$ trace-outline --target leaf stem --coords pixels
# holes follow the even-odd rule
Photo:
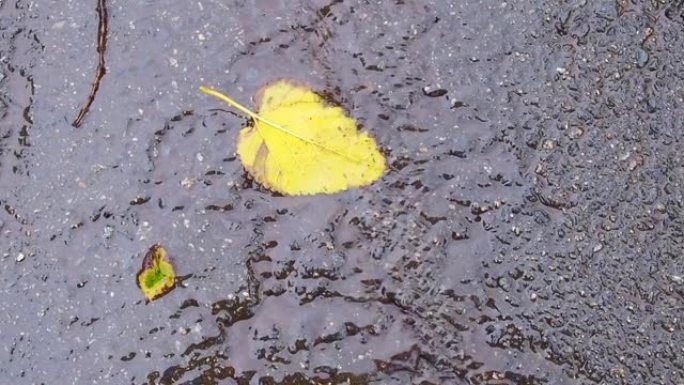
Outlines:
[[[213,96],[223,101],[239,110],[254,119],[267,124],[300,140],[336,154],[353,162],[358,163],[362,163],[362,161],[349,156],[349,155],[343,153],[306,138],[284,127],[279,124],[264,118],[250,110],[231,98],[220,92],[205,86],[200,86],[200,91],[208,95]]]
[[[264,118],[250,110],[226,95],[220,92],[207,87],[201,86],[200,91],[204,93],[215,97],[227,103],[256,120],[258,120],[284,132],[301,140],[310,144],[325,148],[330,151],[330,149],[306,138],[284,127],[279,124]]]
[[[260,116],[250,110],[231,98],[220,92],[210,88],[204,86],[200,86],[200,91],[208,95],[213,96],[223,101],[239,110],[249,116],[255,119],[264,120]]]

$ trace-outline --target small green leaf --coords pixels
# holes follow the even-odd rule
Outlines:
[[[176,276],[174,267],[168,257],[165,249],[161,246],[157,244],[152,246],[144,257],[141,269],[138,273],[136,279],[138,286],[144,294],[147,303],[161,297],[169,292],[175,287],[176,281]]]

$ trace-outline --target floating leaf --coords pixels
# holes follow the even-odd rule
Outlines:
[[[168,257],[165,249],[159,245],[154,245],[149,250],[143,259],[142,268],[138,273],[136,278],[138,286],[142,291],[148,303],[168,293],[175,287],[176,281],[176,277],[174,267]]]
[[[385,158],[378,150],[375,140],[365,132],[358,132],[356,121],[347,115],[341,107],[330,105],[322,97],[306,87],[287,80],[280,80],[261,88],[256,97],[258,115],[220,92],[204,87],[199,88],[202,92],[219,98],[252,118],[252,124],[242,129],[238,140],[237,151],[244,166],[257,181],[272,190],[289,195],[302,195],[339,192],[349,188],[369,185],[382,176],[385,170]]]

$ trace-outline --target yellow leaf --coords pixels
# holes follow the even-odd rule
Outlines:
[[[159,245],[154,245],[149,250],[143,259],[142,268],[138,273],[136,279],[138,285],[145,297],[147,302],[154,300],[166,294],[174,288],[176,283],[176,277],[174,268],[168,257],[165,249]]]
[[[378,150],[375,140],[367,133],[357,131],[356,121],[347,115],[341,107],[330,105],[322,97],[306,87],[287,80],[280,80],[264,87],[256,94],[257,114],[219,92],[205,87],[199,88],[202,92],[217,97],[254,119],[252,125],[242,128],[238,140],[237,151],[244,166],[257,181],[272,190],[289,195],[303,195],[323,193],[334,193],[354,187],[369,185],[381,177],[385,170],[385,158]]]

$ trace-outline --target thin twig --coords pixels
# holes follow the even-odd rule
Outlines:
[[[88,99],[81,109],[77,117],[73,122],[72,125],[77,128],[81,125],[93,102],[100,85],[101,79],[106,74],[105,61],[105,55],[107,36],[107,28],[108,16],[106,4],[106,0],[98,0],[97,11],[99,17],[98,38],[97,50],[98,54],[98,65],[96,70],[95,77]]]

